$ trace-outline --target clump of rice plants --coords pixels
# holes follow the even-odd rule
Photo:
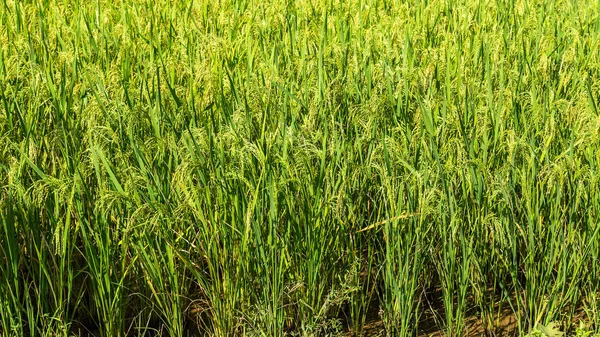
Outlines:
[[[127,0],[5,1],[0,2],[0,337],[61,336],[300,336],[517,336],[564,333],[590,337],[600,333],[600,3],[596,1],[501,0],[405,1],[368,0],[338,1],[228,0],[206,1]]]

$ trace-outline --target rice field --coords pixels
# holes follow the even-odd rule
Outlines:
[[[322,336],[491,336],[600,337],[600,0],[211,0],[52,0],[0,1],[0,337],[134,336],[297,337]]]

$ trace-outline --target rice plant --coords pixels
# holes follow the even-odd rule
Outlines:
[[[0,10],[0,336],[305,336],[513,336],[570,334],[581,336],[600,334],[600,1],[458,0],[444,1],[330,0],[273,1],[241,0],[194,1],[100,0],[1,1]]]

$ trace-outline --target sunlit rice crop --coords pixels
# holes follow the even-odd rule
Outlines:
[[[276,1],[237,0],[213,1],[120,0],[12,1],[0,2],[0,337],[71,336],[361,336],[421,336],[439,332],[448,336],[554,335],[557,330],[589,337],[600,331],[600,1],[497,0],[453,1],[318,0]]]

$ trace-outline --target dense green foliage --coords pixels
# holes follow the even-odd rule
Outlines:
[[[321,336],[348,333],[362,335],[367,322],[379,314],[387,336],[411,336],[419,333],[428,314],[449,337],[469,334],[467,322],[475,320],[490,335],[507,335],[503,322],[507,315],[516,318],[515,333],[524,334],[550,326],[574,332],[580,321],[590,333],[600,330],[600,1],[567,0],[331,1],[327,0],[121,1],[5,1],[0,4],[0,336],[75,336],[88,330],[106,337],[159,334],[166,336]]]

